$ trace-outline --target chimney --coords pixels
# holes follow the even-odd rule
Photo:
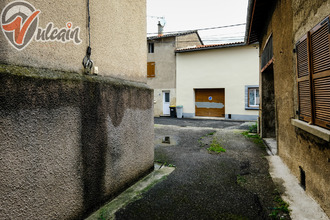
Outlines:
[[[162,23],[159,21],[158,22],[158,37],[164,36],[163,35],[163,30],[164,26],[160,24]]]

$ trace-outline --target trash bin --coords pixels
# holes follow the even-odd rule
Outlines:
[[[170,116],[174,118],[177,117],[176,108],[176,106],[171,106],[169,107],[170,109]]]
[[[182,118],[183,116],[183,106],[181,105],[177,106],[176,105],[177,118]]]

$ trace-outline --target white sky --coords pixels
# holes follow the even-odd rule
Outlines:
[[[165,17],[166,23],[163,33],[175,31],[182,31],[224,26],[246,23],[246,16],[248,0],[147,0],[147,27],[148,37],[150,33],[156,34],[158,29],[157,28],[158,19],[154,17]],[[198,31],[205,44],[211,44],[226,43],[244,41],[245,25],[241,26],[204,31]]]

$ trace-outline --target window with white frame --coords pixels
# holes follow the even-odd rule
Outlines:
[[[248,99],[249,98],[248,106],[251,107],[258,107],[259,105],[259,88],[249,88],[248,90],[249,95]]]
[[[260,99],[259,91],[259,87],[257,86],[246,86],[245,89],[245,108],[248,110],[255,110],[259,109]]]

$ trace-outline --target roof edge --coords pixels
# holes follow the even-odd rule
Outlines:
[[[249,44],[251,31],[252,27],[253,18],[255,6],[256,1],[254,0],[249,0],[248,3],[247,14],[246,27],[245,38],[244,40],[246,44]]]
[[[189,52],[205,50],[217,49],[224,48],[233,47],[244,46],[248,45],[244,42],[237,42],[235,43],[222,44],[208,45],[203,45],[195,47],[181,48],[175,50],[175,53],[180,53]]]
[[[155,35],[157,36],[153,36],[147,37],[147,40],[152,40],[164,38],[171,37],[173,37],[187,35],[196,33],[197,34],[199,39],[200,39],[201,43],[203,43],[199,35],[198,30],[193,30],[189,31],[182,31],[174,32],[170,34],[166,34],[161,36]]]

